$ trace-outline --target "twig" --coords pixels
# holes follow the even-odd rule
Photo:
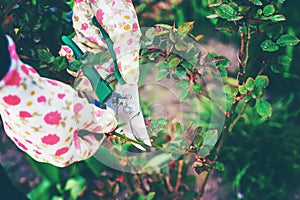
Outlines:
[[[238,115],[231,124],[229,128],[229,133],[232,132],[232,131],[234,127],[242,116],[243,116],[245,109],[246,108],[248,104],[245,102],[239,114]]]
[[[175,188],[175,192],[177,193],[179,189],[181,182],[182,174],[182,170],[184,162],[184,160],[181,160],[177,163],[179,163],[178,169],[177,180]]]
[[[122,134],[115,132],[114,132],[111,134],[119,137],[125,140],[133,143],[138,144],[145,148],[145,149],[149,149],[150,147],[142,142],[140,141],[129,138]],[[180,154],[180,155],[188,153],[189,152],[183,151],[175,151],[167,150],[157,145],[153,144],[152,143],[152,148],[153,146],[156,150],[160,150],[163,151],[167,153],[174,154]]]

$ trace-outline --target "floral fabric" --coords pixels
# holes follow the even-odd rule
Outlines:
[[[84,53],[87,52],[97,53],[101,52],[110,54],[109,53],[107,45],[99,29],[92,24],[92,19],[95,15],[100,24],[108,34],[114,44],[114,50],[116,54],[119,70],[123,78],[127,84],[135,84],[138,82],[139,74],[139,59],[140,41],[141,33],[136,14],[131,0],[75,0],[73,8],[73,25],[76,35],[73,40]],[[112,58],[109,61],[102,65],[95,66],[100,74],[104,79],[110,74],[114,72],[115,68]],[[61,55],[70,55],[71,50],[69,50],[64,46],[61,51]],[[85,84],[80,85],[82,90],[87,90],[91,87],[85,79]]]
[[[101,109],[93,105],[88,103],[87,99],[78,97],[77,92],[69,86],[61,82],[41,77],[33,68],[21,62],[16,52],[15,45],[10,37],[7,37],[9,42],[9,49],[11,60],[11,66],[9,71],[0,83],[0,113],[3,121],[5,132],[20,149],[28,154],[37,161],[50,163],[57,166],[62,167],[87,158],[93,155],[98,149],[100,144],[98,139],[92,134],[81,136],[80,130],[84,130],[96,133],[108,133],[114,130],[117,124],[114,111],[109,108],[105,109]]]

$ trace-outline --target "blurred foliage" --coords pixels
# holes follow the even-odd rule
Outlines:
[[[300,118],[299,101],[299,57],[295,56],[300,53],[298,36],[300,31],[298,24],[297,7],[299,3],[288,0],[192,0],[188,1],[176,0],[134,0],[141,24],[152,27],[145,30],[142,40],[141,63],[155,63],[157,81],[165,79],[173,80],[181,91],[180,100],[196,105],[195,111],[205,119],[198,120],[198,115],[187,114],[186,118],[194,123],[183,124],[162,118],[147,121],[154,147],[163,151],[149,160],[141,155],[139,158],[127,156],[126,152],[136,151],[126,138],[118,134],[108,137],[112,142],[110,147],[101,147],[98,152],[101,157],[116,168],[128,171],[136,171],[135,167],[154,171],[152,173],[131,174],[109,168],[94,157],[63,169],[57,168],[47,164],[37,163],[28,157],[33,167],[43,180],[27,195],[32,199],[58,200],[63,199],[156,199],[187,199],[200,198],[203,188],[198,186],[196,173],[209,172],[216,170],[225,171],[223,176],[238,199],[295,199],[293,195],[299,195],[300,181],[299,138],[298,123]],[[1,25],[16,41],[19,54],[24,61],[34,66],[42,75],[72,84],[72,79],[65,70],[71,64],[63,57],[59,57],[57,53],[61,44],[61,36],[73,34],[71,22],[71,9],[72,1],[55,0],[9,1],[2,0],[0,4],[0,15]],[[199,44],[209,38],[215,38],[225,43],[235,43],[239,48],[239,65],[232,71],[227,71],[230,61],[223,56],[203,50]],[[223,105],[219,105],[210,95],[203,80],[208,76],[226,82],[222,89],[224,93]],[[215,128],[209,129],[208,122],[212,114],[211,104],[215,105],[218,115],[225,116],[225,126],[221,133]],[[146,116],[150,113],[149,106],[146,101],[142,106]]]

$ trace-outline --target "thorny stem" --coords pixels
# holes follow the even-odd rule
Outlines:
[[[247,103],[245,102],[239,114],[238,115],[231,124],[229,128],[229,133],[232,132],[232,131],[234,127],[242,116],[243,116],[243,114],[247,106]]]
[[[140,141],[129,138],[122,134],[115,132],[114,132],[111,134],[119,137],[120,137],[120,138],[133,143],[138,144],[145,148],[145,149],[149,149],[150,147],[142,142]],[[165,149],[164,149],[160,146],[153,144],[152,143],[152,147],[156,149],[156,150],[160,150],[165,152],[167,153],[174,154],[178,154],[182,155],[187,153],[189,152],[183,151],[173,151]]]
[[[241,44],[239,52],[240,63],[240,67],[238,77],[239,84],[243,84],[241,77],[244,76],[246,69],[245,71],[249,58],[249,46],[251,38],[251,34],[249,25],[247,25],[247,40],[245,44],[244,32],[240,34],[241,40]],[[214,160],[216,161],[221,150],[223,146],[226,136],[229,134],[233,127],[232,125],[230,126],[232,119],[231,120],[233,112],[234,113],[239,101],[236,101],[232,106],[229,112],[227,113],[224,125],[224,127],[218,142],[215,148],[214,154],[215,156]],[[208,177],[210,173],[208,172],[202,174],[201,180],[201,184],[199,188],[197,200],[201,200]],[[246,104],[239,115],[233,122],[233,123],[237,123],[237,122],[242,115],[242,113],[246,107],[247,104]]]

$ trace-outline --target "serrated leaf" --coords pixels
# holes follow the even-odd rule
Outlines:
[[[186,36],[190,34],[194,27],[194,23],[196,22],[193,21],[191,22],[186,22],[182,24],[178,27],[178,33],[181,35]]]
[[[174,68],[178,66],[181,61],[181,59],[179,57],[175,56],[169,56],[168,60],[167,61],[168,64],[170,68]]]
[[[182,88],[187,89],[190,87],[190,81],[188,80],[184,80],[186,79],[182,80],[179,82],[179,86]]]
[[[37,52],[39,60],[40,60],[45,63],[49,63],[53,62],[55,58],[50,52],[45,49],[38,49]]]
[[[299,39],[295,36],[287,34],[283,35],[277,40],[277,43],[278,45],[283,47],[284,46],[293,46],[298,44],[299,43]]]
[[[271,104],[266,101],[261,99],[257,99],[255,106],[255,108],[259,115],[263,117],[271,117],[272,113],[272,108]]]
[[[240,94],[244,95],[247,94],[248,91],[247,90],[245,87],[246,86],[240,85],[238,88],[238,89],[240,93]]]
[[[259,76],[257,76],[255,80],[256,86],[259,87],[266,88],[269,84],[269,78],[267,76],[261,75]]]
[[[221,5],[223,2],[223,0],[207,0],[208,6],[211,7],[215,7]]]
[[[188,97],[190,93],[190,91],[186,89],[187,90],[183,90],[180,95],[180,100],[182,101]]]
[[[198,154],[201,156],[206,156],[215,145],[217,142],[219,137],[217,128],[213,130],[209,130],[205,132],[202,132],[203,142],[202,146],[199,151]]]
[[[81,61],[77,60],[73,60],[75,61],[71,61],[69,64],[68,69],[75,72],[79,71],[82,65]]]
[[[203,86],[201,84],[195,83],[192,87],[193,91],[196,92],[201,92],[203,90]]]
[[[268,5],[266,5],[263,9],[263,14],[266,16],[270,16],[275,13],[275,9],[274,5],[270,4]]]
[[[193,44],[184,42],[184,40],[178,40],[175,44],[175,49],[179,51],[187,51],[188,49],[193,48],[194,45]]]
[[[285,21],[286,19],[284,15],[280,14],[276,15],[270,16],[270,20],[273,22]]]
[[[185,69],[181,67],[177,67],[175,71],[175,73],[180,79],[184,78],[186,74],[186,70]]]
[[[279,50],[279,49],[278,45],[271,40],[266,40],[262,42],[260,46],[263,51],[272,52]]]
[[[215,9],[216,14],[220,17],[224,19],[229,19],[237,14],[237,11],[235,10],[227,4],[223,4],[221,5]]]
[[[227,94],[231,94],[231,87],[229,85],[225,85],[223,88],[223,91]]]
[[[157,74],[155,77],[155,80],[158,81],[164,78],[169,75],[169,70],[163,69],[161,69]]]
[[[261,87],[256,87],[252,93],[252,96],[255,100],[255,98],[259,98],[263,96],[264,92],[264,89]]]
[[[157,69],[162,70],[160,69],[165,69],[165,70],[169,68],[169,67],[165,61],[162,61],[158,62],[157,66],[156,64]]]
[[[67,68],[68,64],[68,62],[66,58],[67,57],[58,56],[60,57],[56,57],[53,62],[53,66],[52,66],[54,71],[62,71],[62,70]]]
[[[251,77],[250,77],[246,80],[245,87],[248,91],[250,91],[254,90],[255,86],[255,80]]]

